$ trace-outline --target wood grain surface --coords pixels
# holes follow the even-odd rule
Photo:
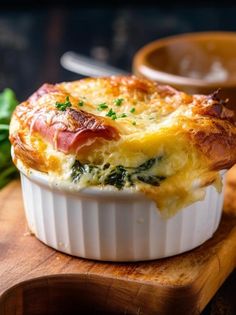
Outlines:
[[[107,263],[77,258],[57,252],[43,244],[29,233],[24,215],[19,181],[14,181],[0,192],[0,315],[34,315],[107,314],[159,314],[178,315],[199,314],[236,265],[236,212],[228,205],[229,210],[224,212],[220,226],[212,238],[196,249],[178,256],[149,262],[131,263]]]

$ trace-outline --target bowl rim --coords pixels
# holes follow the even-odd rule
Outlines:
[[[213,88],[217,89],[221,86],[225,88],[229,88],[236,85],[236,79],[228,81],[219,82],[210,82],[203,79],[198,79],[177,75],[166,72],[152,68],[150,64],[146,59],[147,55],[158,49],[162,47],[167,46],[171,43],[175,43],[184,41],[189,40],[194,40],[198,39],[202,40],[206,40],[210,38],[219,40],[232,39],[236,40],[236,32],[232,31],[205,31],[201,32],[191,32],[174,35],[158,39],[147,44],[140,48],[135,54],[133,59],[132,68],[134,73],[138,74],[151,79],[160,83],[165,83],[176,85],[184,85],[190,87]]]
[[[72,183],[58,184],[54,181],[50,181],[48,174],[32,169],[26,169],[22,166],[17,165],[17,168],[20,172],[21,176],[26,176],[29,180],[34,182],[49,189],[54,190],[60,193],[67,193],[71,195],[74,195],[87,198],[105,199],[109,199],[111,198],[116,199],[121,201],[124,200],[129,200],[135,198],[136,200],[145,201],[151,203],[155,202],[148,198],[145,194],[140,191],[138,191],[133,188],[127,188],[119,190],[112,186],[93,186],[82,188],[76,188],[76,185]],[[223,177],[228,170],[219,170],[220,175]],[[209,188],[212,185],[207,185],[209,186],[205,186],[205,189]]]

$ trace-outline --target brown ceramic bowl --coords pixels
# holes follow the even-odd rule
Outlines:
[[[229,99],[228,106],[236,110],[236,32],[203,32],[201,33],[192,33],[179,35],[166,38],[155,41],[141,48],[135,55],[133,63],[133,71],[136,75],[148,78],[156,81],[162,84],[168,84],[173,86],[178,89],[191,93],[207,94],[211,93],[221,87],[220,97],[224,99]]]

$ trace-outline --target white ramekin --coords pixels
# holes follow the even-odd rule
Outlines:
[[[179,254],[197,247],[211,237],[219,225],[222,211],[223,193],[219,194],[213,186],[207,187],[205,199],[195,203],[181,210],[174,216],[168,219],[163,219],[156,208],[155,204],[140,193],[134,193],[127,191],[109,191],[91,188],[75,192],[66,191],[48,183],[47,176],[37,172],[31,172],[27,175],[21,172],[21,177],[25,212],[30,230],[44,243],[58,250],[72,255],[91,259],[113,261],[135,261],[150,260]]]

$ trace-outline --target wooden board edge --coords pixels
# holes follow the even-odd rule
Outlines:
[[[29,302],[30,295],[37,295],[37,300],[46,302],[50,304],[52,301],[47,300],[47,296],[53,298],[57,296],[59,290],[67,290],[67,292],[77,290],[78,297],[82,290],[84,295],[89,297],[88,303],[101,312],[109,312],[105,314],[143,314],[156,314],[158,309],[158,315],[168,315],[172,314],[179,315],[188,314],[195,315],[199,315],[196,302],[196,292],[190,291],[188,287],[178,288],[174,295],[171,287],[164,288],[160,286],[150,284],[146,284],[136,281],[128,281],[120,279],[106,278],[98,275],[80,274],[64,274],[47,276],[30,279],[17,284],[4,292],[0,297],[0,315],[13,315],[17,314],[22,315],[25,307],[24,303],[35,303],[35,301]]]
[[[191,290],[198,293],[198,303],[197,308],[201,312],[208,303],[212,298],[223,283],[227,278],[234,270],[236,267],[236,253],[235,249],[236,231],[236,226],[231,232],[229,237],[223,242],[228,243],[220,248],[220,251],[214,254],[214,258],[205,265],[206,272],[201,274],[196,280],[192,283]],[[212,270],[218,270],[217,274],[213,273]],[[228,250],[230,247],[230,254]]]

